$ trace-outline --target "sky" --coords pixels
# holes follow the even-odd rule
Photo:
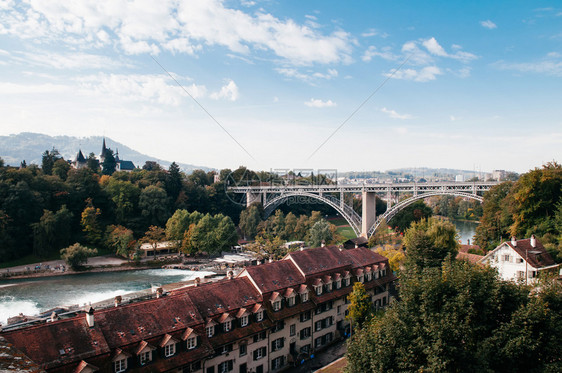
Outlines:
[[[219,168],[290,169],[385,170],[404,167],[451,168],[482,171],[500,169],[523,172],[553,160],[562,161],[562,3],[555,1],[396,1],[211,0],[0,0],[0,136],[27,131],[55,135],[87,136],[104,135],[155,158]]]

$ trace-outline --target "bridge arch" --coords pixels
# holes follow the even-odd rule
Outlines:
[[[284,193],[271,199],[264,204],[264,218],[268,218],[277,207],[291,198],[297,197],[297,203],[301,203],[305,202],[304,198],[310,198],[315,199],[327,204],[336,210],[349,224],[357,236],[359,236],[361,232],[361,218],[352,208],[345,204],[342,204],[340,200],[334,197],[305,192],[291,192],[287,193]]]
[[[368,237],[371,237],[375,232],[384,219],[387,223],[401,210],[410,205],[418,200],[423,199],[434,196],[446,195],[450,195],[460,197],[465,197],[473,199],[483,203],[483,197],[479,195],[471,193],[456,191],[433,191],[431,192],[427,192],[413,196],[402,201],[393,206],[383,214],[378,217],[373,225],[369,230]]]

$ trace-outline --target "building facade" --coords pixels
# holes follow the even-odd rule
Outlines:
[[[387,259],[365,248],[343,250],[336,247],[324,247],[290,253],[281,261],[246,268],[236,277],[229,275],[225,280],[177,290],[163,297],[99,310],[90,309],[83,313],[70,318],[4,332],[2,336],[49,372],[195,372],[199,373],[246,372],[262,373],[283,371],[294,366],[348,333],[349,323],[345,318],[347,311],[347,296],[358,281],[363,283],[375,307],[383,307],[389,303],[389,287],[396,278],[389,269]]]

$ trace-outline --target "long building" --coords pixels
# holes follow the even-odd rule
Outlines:
[[[245,268],[237,277],[230,276],[220,281],[176,290],[160,298],[97,310],[90,308],[73,317],[0,333],[3,337],[48,372],[182,372],[212,373],[231,372],[279,372],[290,368],[349,333],[349,323],[345,318],[347,311],[347,297],[356,281],[363,283],[375,307],[383,307],[389,303],[389,286],[396,278],[389,269],[388,259],[365,248],[346,250],[331,246],[292,252],[280,261]]]

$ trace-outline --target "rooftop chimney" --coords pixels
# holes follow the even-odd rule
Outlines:
[[[325,242],[326,241],[322,240],[321,247],[325,247]]]
[[[119,295],[115,297],[114,300],[115,307],[118,307],[120,303],[121,305],[122,300],[122,296]]]
[[[511,240],[511,244],[514,248],[515,247],[517,246],[517,242],[515,236],[512,236]]]
[[[470,239],[467,239],[467,245],[470,245]]]
[[[271,262],[272,264],[273,260],[270,256],[269,261],[270,264]]]
[[[201,281],[200,277],[196,277],[195,280],[195,286],[199,286],[201,282]]]
[[[50,317],[50,321],[53,322],[59,319],[58,314],[57,316],[56,312],[53,311]]]
[[[304,251],[304,247],[302,247],[301,246],[300,251]]]
[[[163,294],[163,288],[161,287],[159,287],[156,292],[157,296],[157,298],[160,298]]]
[[[530,239],[530,244],[534,249],[536,246],[536,239],[534,235],[535,234],[533,234]]]
[[[234,278],[234,274],[232,270],[230,270],[229,272],[228,270],[227,277],[230,281],[231,280]]]
[[[94,309],[91,305],[86,308],[86,319],[87,323],[90,328],[94,327]]]

